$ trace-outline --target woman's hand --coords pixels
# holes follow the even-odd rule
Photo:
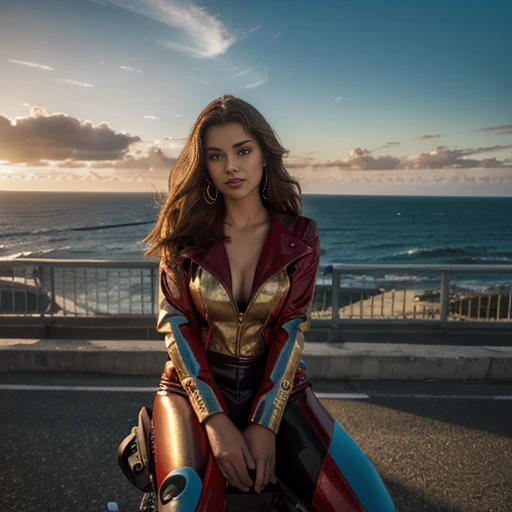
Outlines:
[[[253,423],[243,431],[243,436],[249,448],[251,454],[256,464],[256,482],[254,486],[255,491],[258,493],[271,481],[275,484],[276,479],[274,474],[276,454],[275,440],[276,434],[269,429],[261,425]]]
[[[256,466],[245,440],[241,433],[225,413],[216,413],[205,420],[205,427],[213,454],[223,474],[229,483],[245,492],[248,492],[253,483],[246,468],[255,469]]]

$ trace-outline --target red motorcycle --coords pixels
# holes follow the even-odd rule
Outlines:
[[[138,417],[138,425],[133,427],[130,434],[123,439],[118,448],[118,463],[126,477],[132,484],[144,493],[139,506],[139,512],[165,512],[170,505],[169,510],[186,510],[181,507],[173,508],[173,499],[166,500],[165,496],[168,492],[172,496],[184,495],[187,491],[187,479],[183,479],[184,483],[183,488],[178,489],[162,486],[160,500],[157,493],[154,462],[153,434],[150,409],[143,407],[140,411]],[[399,512],[398,506],[394,505],[370,461],[358,446],[342,428],[344,434],[342,450],[350,458],[351,464],[365,475],[372,474],[374,478],[362,478],[365,494],[372,494],[384,497],[385,504],[374,499],[370,506],[361,504],[357,506],[358,512]],[[275,484],[269,483],[259,495],[270,511],[277,512],[295,512],[299,511],[308,512],[312,509],[301,500],[287,484],[278,478]],[[228,485],[226,497],[231,494],[256,495],[254,489],[247,493],[241,491],[235,487]],[[108,502],[109,512],[118,512],[119,508],[115,502]],[[255,470],[249,470],[251,478],[255,480]],[[347,512],[355,511],[355,508],[347,508]],[[185,471],[192,468],[183,468],[179,471]],[[166,503],[161,508],[158,503]],[[375,485],[374,489],[370,488],[371,485]]]

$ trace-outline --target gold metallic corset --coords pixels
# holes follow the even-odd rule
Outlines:
[[[256,356],[265,351],[266,347],[262,334],[262,330],[267,320],[278,311],[286,297],[290,287],[290,281],[285,267],[269,279],[256,291],[248,304],[244,313],[239,312],[238,307],[225,288],[216,278],[202,267],[197,266],[192,274],[188,284],[193,302],[200,316],[206,324],[210,323],[212,331],[208,350],[236,357],[245,356]],[[203,327],[202,333],[204,343],[208,334],[208,327]]]

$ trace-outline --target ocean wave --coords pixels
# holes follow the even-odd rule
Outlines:
[[[95,226],[86,227],[72,228],[68,229],[71,231],[89,231],[94,230],[109,229],[122,227],[126,227],[138,225],[151,224],[155,224],[155,219],[150,221],[142,221],[125,223],[115,224],[110,224]]]
[[[0,256],[0,260],[13,260],[23,258],[39,258],[43,255],[58,251],[74,249],[72,246],[66,246],[64,247],[46,249],[42,249],[35,251],[24,251],[4,256]]]
[[[16,232],[0,233],[0,238],[16,237],[25,236],[48,234],[54,233],[62,231],[66,231],[66,230],[44,229],[40,229],[42,230],[22,231]]]
[[[465,280],[458,280],[456,284],[456,291],[481,292],[486,292],[495,293],[497,287],[500,288],[505,287],[505,291],[510,285],[509,281],[505,280],[498,282],[497,280],[487,281],[482,280],[484,279],[476,280],[469,279]]]
[[[383,249],[396,247],[400,243],[388,242],[375,242],[377,243],[372,243],[365,245],[360,246],[359,249],[362,250],[366,250]]]
[[[58,233],[72,231],[86,231],[110,229],[116,228],[125,227],[148,224],[155,224],[155,219],[150,221],[142,221],[114,224],[101,224],[96,226],[74,227],[59,229],[45,229],[26,231],[4,233],[0,233],[0,238],[15,237],[37,235],[41,235]]]
[[[508,257],[471,257],[459,258],[455,260],[455,264],[501,264],[512,263],[512,255]]]
[[[383,278],[385,281],[406,282],[422,282],[426,280],[429,280],[429,276],[419,276],[408,274],[403,275],[399,274],[385,274]]]
[[[394,283],[400,283],[400,285],[418,285],[422,284],[424,285],[436,281],[432,276],[426,275],[400,274],[392,273],[383,275],[357,274],[352,274],[349,272],[343,275],[344,287],[348,284],[351,286],[362,285],[362,287],[373,286],[381,286],[385,285],[388,286]]]
[[[394,253],[390,256],[386,256],[385,258],[393,257],[391,258],[406,256],[412,259],[431,259],[443,256],[449,256],[466,255],[468,252],[476,250],[481,251],[487,251],[493,247],[469,246],[465,246],[463,247],[451,247],[429,248],[412,248],[407,250]]]

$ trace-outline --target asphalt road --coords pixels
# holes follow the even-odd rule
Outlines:
[[[511,512],[512,504],[512,385],[444,383],[356,382],[319,382],[314,385],[315,392],[366,393],[370,398],[348,399],[321,399],[325,406],[372,460],[402,512]],[[137,512],[141,493],[129,484],[117,465],[116,452],[118,444],[136,422],[139,408],[152,403],[153,392],[60,390],[33,390],[7,389],[13,385],[37,385],[126,387],[137,386],[157,388],[158,378],[82,375],[0,374],[0,421],[2,464],[0,472],[0,512],[106,512],[108,501],[117,501],[121,512]],[[256,498],[233,497],[229,499],[229,512],[266,510]]]

